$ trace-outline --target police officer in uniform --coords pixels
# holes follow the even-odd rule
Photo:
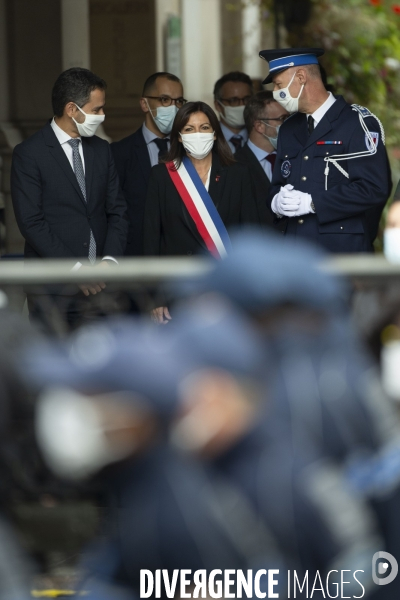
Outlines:
[[[291,48],[260,51],[260,57],[269,62],[270,73],[263,83],[274,83],[274,98],[293,115],[281,126],[271,190],[271,206],[278,224],[284,218],[287,234],[311,239],[333,253],[372,252],[381,213],[390,194],[392,185],[383,128],[378,119],[366,108],[356,105],[350,105],[340,96],[335,96],[324,88],[317,57],[323,54],[323,50],[318,48]]]

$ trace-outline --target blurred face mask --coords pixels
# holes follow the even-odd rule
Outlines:
[[[221,112],[219,112],[220,117],[224,120],[226,124],[232,127],[237,128],[242,128],[245,126],[244,117],[244,106],[235,106],[237,107],[224,106],[224,114]]]
[[[157,107],[156,112],[157,110],[156,116],[153,115],[153,111],[151,109],[146,98],[145,100],[152,118],[160,132],[164,134],[167,134],[171,132],[174,120],[176,115],[179,109],[173,104],[167,107]]]
[[[79,135],[83,137],[91,137],[96,134],[97,129],[101,123],[105,121],[105,115],[94,115],[85,113],[79,106],[75,104],[81,113],[85,116],[85,120],[83,123],[79,123],[72,117],[73,120],[77,127]]]
[[[262,121],[266,126],[271,128],[271,127],[276,129],[276,137],[271,137],[266,134],[262,134],[265,138],[269,140],[274,149],[277,149],[278,138],[279,130],[281,126],[280,125],[275,127],[273,126],[268,125],[263,121]]]
[[[89,477],[105,466],[128,456],[134,447],[134,440],[131,447],[111,445],[108,440],[100,412],[96,407],[95,401],[73,390],[65,388],[53,388],[45,391],[38,400],[35,423],[36,437],[45,459],[50,468],[61,477],[78,480]]]
[[[199,133],[181,134],[182,143],[187,153],[194,158],[200,160],[206,157],[211,151],[214,144],[214,132],[210,133]]]
[[[384,254],[386,258],[389,262],[400,263],[400,228],[394,228],[388,228],[384,230]]]
[[[305,84],[303,84],[297,97],[293,98],[290,93],[289,88],[292,83],[297,72],[295,72],[289,83],[287,87],[279,89],[280,90],[273,91],[273,96],[276,101],[291,114],[297,112],[299,107],[299,99],[302,93]]]

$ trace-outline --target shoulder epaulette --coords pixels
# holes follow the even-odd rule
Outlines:
[[[369,109],[360,105],[356,104],[352,104],[351,106],[359,112],[364,117],[373,116]]]

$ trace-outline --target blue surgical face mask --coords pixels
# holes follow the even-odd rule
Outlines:
[[[268,139],[275,150],[277,149],[278,138],[279,130],[281,126],[281,125],[274,127],[276,126],[272,126],[268,125],[270,127],[271,127],[276,129],[276,137],[271,137],[266,134],[263,133],[262,135],[267,139]],[[266,126],[267,124],[264,122],[266,121],[262,121]]]
[[[179,108],[172,104],[170,106],[166,107],[161,106],[156,108],[156,115],[154,116],[153,112],[150,108],[146,98],[145,99],[151,115],[156,125],[160,132],[164,134],[168,134],[171,132],[174,120]]]

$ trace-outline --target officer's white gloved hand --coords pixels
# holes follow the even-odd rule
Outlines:
[[[298,191],[296,191],[297,197],[299,201],[298,209],[296,211],[293,216],[299,216],[315,212],[311,206],[312,201],[312,197],[310,194]],[[292,193],[296,192],[294,189]]]
[[[294,190],[293,185],[288,184],[283,187],[282,186],[280,190],[274,197],[271,204],[272,211],[279,216],[294,216],[294,214],[299,208],[300,203],[300,199],[297,198],[298,192]]]

